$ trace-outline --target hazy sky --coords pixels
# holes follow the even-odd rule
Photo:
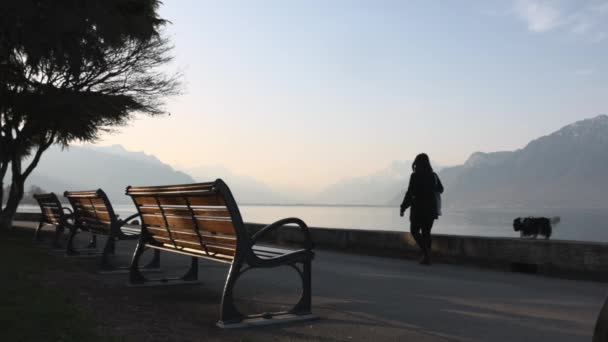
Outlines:
[[[436,161],[445,165],[462,163],[474,151],[510,150],[523,147],[529,140],[549,133],[570,122],[608,112],[608,1],[386,1],[322,0],[233,1],[165,0],[160,15],[172,21],[167,31],[175,45],[175,67],[184,72],[185,94],[168,103],[172,116],[138,119],[130,126],[104,138],[99,144],[121,144],[131,150],[144,150],[181,169],[205,165],[222,165],[237,174],[250,176],[274,186],[314,190],[345,177],[365,175],[386,167],[392,160],[409,160],[424,150]]]

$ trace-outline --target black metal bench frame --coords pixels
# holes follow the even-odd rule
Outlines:
[[[52,247],[61,248],[59,240],[65,229],[71,226],[69,220],[73,217],[73,213],[71,209],[66,207],[63,207],[56,194],[51,192],[52,193],[36,194],[32,195],[36,200],[41,210],[41,217],[34,235],[34,241],[40,241],[40,232],[45,225],[51,225],[55,226],[55,230],[54,237],[52,241]],[[52,213],[53,209],[55,209],[57,213]]]
[[[596,321],[593,335],[592,342],[603,342],[608,341],[608,297],[606,299],[599,313],[598,312],[598,317]]]
[[[206,253],[195,252],[184,248],[179,248],[174,242],[174,247],[168,247],[152,240],[145,224],[142,219],[142,234],[133,256],[130,272],[130,284],[148,286],[150,282],[155,282],[159,285],[169,284],[173,279],[185,282],[196,282],[198,278],[198,257],[231,264],[223,291],[220,312],[220,318],[217,325],[222,328],[244,327],[254,325],[261,325],[288,321],[313,319],[318,318],[311,313],[311,262],[314,257],[313,244],[307,225],[301,220],[297,218],[286,218],[267,226],[253,235],[249,234],[243,222],[240,212],[229,188],[222,180],[218,178],[215,182],[161,187],[127,187],[126,194],[132,197],[139,211],[141,209],[135,199],[139,196],[155,197],[160,209],[160,199],[164,196],[176,197],[176,191],[167,189],[192,186],[208,186],[208,194],[218,194],[222,196],[234,226],[236,238],[236,249],[232,260],[207,252],[201,238],[201,244]],[[233,290],[237,281],[242,274],[254,268],[269,268],[288,265],[296,270],[302,281],[302,292],[299,300],[293,308],[287,311],[249,315],[242,314],[234,305]],[[191,256],[190,268],[181,278],[171,279],[147,279],[139,271],[138,263],[141,255],[146,248],[149,248]],[[261,238],[272,231],[289,224],[296,224],[306,239],[303,248],[280,254],[275,253],[274,249],[255,245]],[[188,205],[196,227],[196,219],[190,204]],[[183,196],[192,196],[189,192],[185,189]],[[167,217],[163,214],[165,222],[169,232]]]
[[[136,240],[140,238],[140,233],[126,234],[123,230],[126,224],[139,216],[139,212],[124,219],[119,219],[115,213],[111,204],[105,192],[101,189],[89,191],[64,191],[64,197],[68,198],[73,209],[74,224],[70,228],[70,232],[66,248],[66,254],[69,256],[76,256],[81,254],[73,245],[74,238],[79,231],[86,231],[92,234],[88,248],[96,248],[97,242],[96,235],[105,235],[107,238],[101,254],[100,269],[105,272],[128,271],[129,267],[117,267],[110,262],[110,255],[115,254],[116,241],[127,240]],[[108,216],[104,225],[108,227],[107,229],[99,229],[90,224],[92,218],[82,215],[80,208],[80,200],[88,201],[93,208],[97,220],[101,223],[104,219],[99,216],[97,209],[100,206],[95,204],[94,200],[101,200]],[[152,260],[144,267],[147,269],[160,269],[160,263],[159,252],[155,252]]]

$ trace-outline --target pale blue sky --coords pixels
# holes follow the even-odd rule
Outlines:
[[[411,160],[420,151],[428,152],[434,160],[445,165],[462,163],[474,151],[510,150],[522,147],[530,140],[553,131],[571,122],[607,112],[608,98],[608,1],[363,1],[313,0],[239,1],[165,0],[160,14],[172,22],[167,31],[175,45],[175,66],[184,72],[185,94],[169,102],[170,117],[138,119],[130,126],[104,138],[99,144],[119,143],[132,150],[142,150],[183,169],[204,165],[222,165],[237,174],[247,175],[279,187],[315,190],[344,177],[365,175],[387,166],[393,160]]]

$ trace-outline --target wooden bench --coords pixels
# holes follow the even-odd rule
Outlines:
[[[86,231],[92,234],[92,239],[89,247],[96,247],[96,235],[108,236],[101,255],[100,269],[104,271],[115,271],[121,269],[111,264],[109,259],[110,255],[115,253],[115,247],[116,241],[125,240],[135,240],[139,238],[141,230],[140,227],[130,227],[126,226],[127,223],[139,216],[139,212],[124,219],[119,219],[115,213],[111,204],[107,196],[103,190],[100,189],[92,191],[67,191],[63,194],[69,201],[72,206],[74,215],[74,223],[71,228],[66,249],[67,255],[76,255],[80,253],[73,246],[73,241],[76,234],[80,231]],[[159,253],[156,252],[153,259],[145,268],[159,268]],[[122,269],[128,269],[126,266]]]
[[[311,313],[311,264],[314,254],[312,250],[313,246],[307,226],[301,219],[291,218],[278,221],[264,228],[254,235],[250,235],[246,229],[237,205],[228,187],[221,179],[214,182],[184,185],[139,187],[127,187],[126,194],[132,197],[142,219],[142,232],[139,243],[134,253],[130,273],[130,283],[145,285],[152,282],[166,283],[171,280],[163,279],[151,280],[144,277],[139,271],[138,265],[139,259],[145,248],[149,248],[191,256],[190,268],[183,277],[174,280],[186,282],[198,280],[198,258],[204,258],[231,264],[224,287],[220,310],[219,327],[237,327],[285,321],[311,319],[316,318]],[[302,281],[302,292],[298,303],[289,311],[246,316],[238,311],[233,301],[233,289],[242,272],[255,268],[269,268],[287,265],[296,269]],[[266,234],[287,224],[296,224],[307,239],[302,249],[293,250],[267,247],[258,244],[259,239]]]
[[[60,248],[59,239],[67,227],[71,226],[68,220],[72,217],[72,210],[66,207],[63,207],[55,193],[47,193],[43,194],[33,194],[40,207],[41,213],[41,219],[35,231],[34,240],[39,242],[40,238],[40,232],[45,225],[51,225],[55,227],[55,232],[52,244],[53,247]]]

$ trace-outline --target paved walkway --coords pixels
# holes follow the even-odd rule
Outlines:
[[[225,333],[227,337],[256,335],[261,331],[291,338],[319,341],[529,341],[590,341],[595,321],[608,289],[607,284],[559,279],[441,264],[425,267],[413,261],[321,251],[317,251],[317,257],[313,264],[313,312],[322,317],[318,321],[265,328],[258,328]],[[243,309],[264,310],[280,308],[296,300],[299,283],[294,270],[285,269],[253,271],[244,275],[235,292]],[[217,305],[210,306],[208,312],[199,312],[201,324],[208,325],[216,321],[220,294],[228,267],[218,263],[201,260],[199,274],[203,283],[195,289],[206,297],[217,301]],[[163,253],[162,259],[163,269],[176,273],[185,271],[189,260],[185,257]],[[135,245],[120,242],[116,262],[127,264]],[[99,279],[111,286],[124,286],[126,275],[99,275]],[[167,295],[178,293],[177,287],[167,288]],[[176,301],[190,300],[177,296]]]

